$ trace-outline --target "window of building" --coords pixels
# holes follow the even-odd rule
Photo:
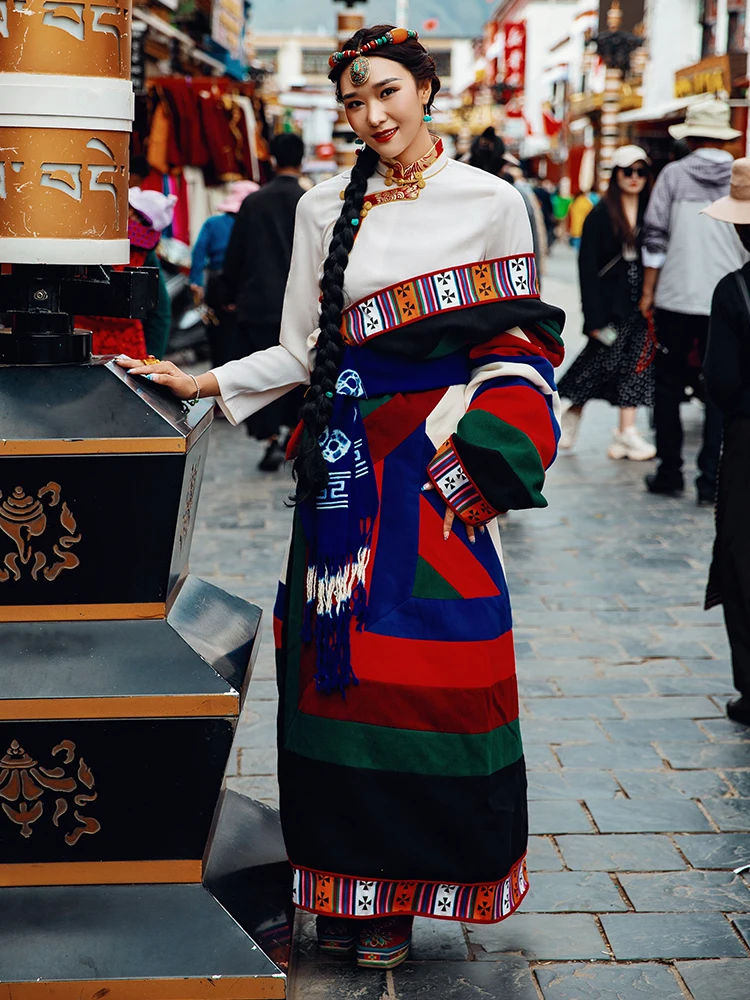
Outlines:
[[[451,77],[451,50],[444,51],[433,51],[430,53],[435,61],[437,74],[441,79]]]
[[[278,68],[278,49],[274,48],[257,48],[255,51],[255,61],[269,67],[275,73]]]
[[[302,71],[303,75],[309,75],[326,76],[330,71],[330,67],[328,61],[330,54],[328,50],[312,49],[302,49]]]

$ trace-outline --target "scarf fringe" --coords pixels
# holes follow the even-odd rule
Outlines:
[[[348,686],[360,684],[351,665],[350,646],[350,631],[352,622],[356,620],[358,632],[363,629],[367,602],[367,571],[371,555],[372,527],[367,530],[366,542],[359,549],[355,558],[350,558],[344,566],[333,567],[328,561],[321,566],[308,565],[306,584],[306,602],[301,636],[304,643],[316,639],[318,672],[314,675],[318,692],[329,694],[339,690],[344,698]],[[313,611],[315,615],[315,627],[313,631]]]

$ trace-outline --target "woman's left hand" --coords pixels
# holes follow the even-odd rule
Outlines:
[[[443,526],[443,537],[447,542],[451,532],[455,518],[455,513],[451,508],[447,506]],[[472,525],[466,525],[466,531],[470,542],[474,544],[476,540],[475,529]],[[423,491],[433,490],[434,486],[431,481],[422,486]],[[483,525],[478,528],[481,533],[485,533],[485,528]]]

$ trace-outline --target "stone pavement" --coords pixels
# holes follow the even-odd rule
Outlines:
[[[722,709],[733,688],[720,611],[704,613],[702,601],[712,538],[712,512],[697,508],[691,491],[679,500],[650,497],[641,484],[652,463],[609,462],[605,453],[614,415],[604,403],[587,407],[576,453],[560,456],[548,480],[548,510],[510,513],[502,522],[507,574],[514,610],[523,735],[529,772],[531,890],[518,915],[494,927],[466,927],[448,922],[417,921],[412,961],[394,973],[373,974],[317,961],[310,920],[301,920],[295,998],[389,1000],[496,998],[500,1000],[627,1000],[647,996],[656,1000],[750,1000],[750,879],[731,870],[750,861],[750,732],[727,721]],[[283,503],[291,487],[286,474],[263,475],[254,469],[262,449],[222,421],[216,423],[199,510],[191,571],[261,605],[266,613],[265,636],[230,772],[230,787],[268,802],[276,803],[273,659],[270,622],[276,578],[283,560],[290,515]],[[555,247],[544,294],[570,311],[566,340],[572,356],[581,346],[574,258],[565,247]],[[688,456],[695,454],[700,417],[698,407],[685,406]]]

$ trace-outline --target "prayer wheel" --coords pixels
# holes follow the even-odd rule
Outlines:
[[[132,102],[129,74],[129,7],[118,1],[0,0],[0,263],[0,312],[12,315],[0,336],[0,998],[43,1000],[248,1000],[286,996],[286,976],[265,952],[288,943],[290,880],[274,812],[224,789],[224,778],[259,639],[260,609],[190,575],[188,559],[208,447],[211,403],[188,407],[158,387],[129,376],[109,359],[91,358],[87,334],[72,329],[72,313],[142,316],[153,300],[154,275],[143,269],[113,272],[105,265],[127,262],[127,154]]]

